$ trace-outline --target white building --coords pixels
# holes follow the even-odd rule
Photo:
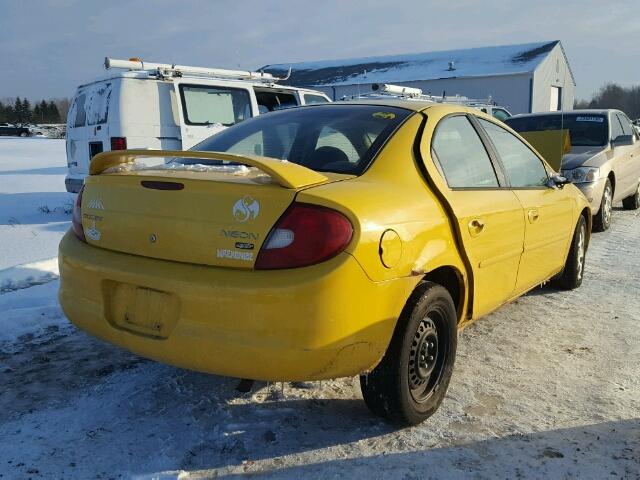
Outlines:
[[[298,86],[312,87],[325,91],[334,101],[343,97],[372,92],[372,84],[389,83],[420,88],[425,94],[440,95],[463,95],[470,98],[483,99],[491,98],[500,105],[507,107],[513,114],[564,109],[573,109],[575,81],[561,42],[557,40],[527,44],[501,46],[364,58],[267,65],[262,70],[282,76],[292,67],[292,75],[286,83]]]

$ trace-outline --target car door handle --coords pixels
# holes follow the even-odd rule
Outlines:
[[[476,236],[480,234],[483,230],[485,226],[485,224],[483,220],[479,218],[475,218],[468,223],[468,228],[471,236]]]
[[[530,222],[530,223],[534,223],[538,221],[539,219],[539,214],[538,210],[534,209],[532,209],[528,211],[528,218]]]

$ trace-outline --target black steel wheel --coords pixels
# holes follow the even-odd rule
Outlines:
[[[582,283],[584,272],[587,247],[588,247],[588,239],[587,224],[585,218],[581,214],[575,229],[570,249],[563,271],[555,281],[556,285],[567,290],[578,288]]]
[[[440,285],[430,282],[423,282],[413,293],[403,311],[385,356],[377,367],[367,375],[362,375],[360,379],[362,393],[366,404],[375,413],[399,424],[410,425],[422,422],[436,411],[444,398],[452,374],[457,344],[457,317],[454,303],[448,291]]]

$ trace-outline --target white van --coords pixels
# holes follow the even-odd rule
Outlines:
[[[222,129],[251,117],[274,110],[300,105],[329,102],[329,98],[320,91],[278,85],[276,77],[258,72],[246,72],[143,62],[137,59],[119,60],[106,58],[105,66],[110,72],[96,80],[78,87],[68,113],[66,143],[68,174],[65,180],[67,192],[78,192],[88,171],[90,159],[98,153],[111,150],[132,149],[186,150]]]

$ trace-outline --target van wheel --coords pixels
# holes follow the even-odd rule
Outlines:
[[[577,288],[581,285],[583,279],[587,246],[587,231],[585,217],[580,215],[574,234],[570,250],[563,271],[555,281],[556,285],[561,288],[569,290]]]
[[[635,210],[640,208],[640,182],[634,194],[626,198],[622,201],[624,209],[629,210]]]
[[[25,132],[21,132],[20,135],[20,137],[27,137],[27,133]]]
[[[599,232],[605,231],[610,227],[613,203],[613,189],[609,178],[607,178],[604,189],[599,212],[593,216],[593,230]]]
[[[457,316],[453,300],[445,288],[432,282],[422,282],[409,299],[401,315],[386,353],[379,365],[367,375],[360,375],[360,384],[365,404],[376,414],[401,425],[414,425],[420,423],[429,417],[437,410],[444,398],[452,375],[457,345]]]

